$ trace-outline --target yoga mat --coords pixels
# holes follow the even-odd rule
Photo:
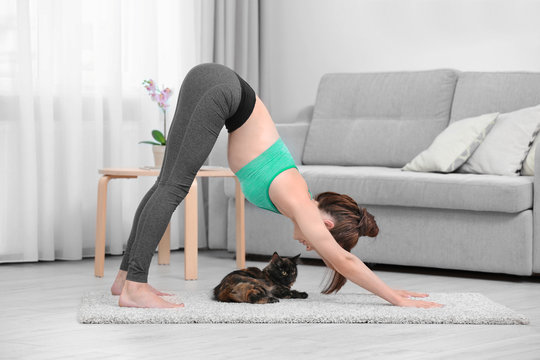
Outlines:
[[[175,295],[162,297],[168,301],[185,304],[184,308],[167,309],[125,308],[118,306],[118,296],[113,296],[107,291],[93,291],[83,295],[77,317],[79,323],[96,324],[160,323],[164,324],[207,323],[369,323],[392,324],[473,324],[513,325],[530,323],[526,317],[502,305],[492,301],[480,293],[431,293],[429,297],[423,299],[446,304],[441,308],[423,309],[392,306],[384,300],[372,294],[363,294],[341,293],[330,295],[324,295],[317,293],[309,293],[308,299],[281,299],[278,303],[264,304],[224,303],[213,300],[209,292],[186,292],[164,291]]]

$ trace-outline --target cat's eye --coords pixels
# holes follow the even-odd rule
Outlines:
[[[282,275],[285,276],[287,275],[287,272],[286,271],[282,271]]]

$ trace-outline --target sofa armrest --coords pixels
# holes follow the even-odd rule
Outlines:
[[[533,208],[534,208],[536,204],[536,200],[540,200],[540,150],[540,146],[536,146],[535,152],[534,167],[534,175],[533,192],[534,190]],[[539,188],[536,187],[538,184]],[[540,207],[538,210],[540,211]]]
[[[232,178],[202,178],[207,184],[206,205],[208,212],[207,222],[208,238],[208,247],[211,249],[225,249],[227,246],[227,230],[228,198],[224,192],[224,184],[228,184],[234,188],[235,180]],[[224,127],[220,133],[216,142],[207,160],[206,164],[213,166],[217,166],[228,167],[227,152],[228,133]]]
[[[533,199],[533,266],[533,273],[540,273],[540,146],[537,146],[535,152],[534,170]]]
[[[290,151],[296,164],[302,164],[303,151],[309,126],[309,122],[297,122],[299,123],[294,123],[276,124],[276,127],[284,143],[286,144]]]
[[[207,164],[213,166],[219,166],[228,167],[227,152],[228,134],[226,128],[223,128],[219,135],[213,148],[207,160]]]

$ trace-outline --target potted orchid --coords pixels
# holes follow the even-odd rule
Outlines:
[[[167,109],[169,106],[168,102],[173,90],[168,88],[164,88],[160,90],[152,79],[148,80],[144,80],[142,84],[148,92],[152,100],[156,102],[163,113],[163,133],[159,130],[152,130],[151,135],[157,141],[140,141],[140,143],[152,144],[155,164],[155,167],[161,167],[166,146],[166,117]]]

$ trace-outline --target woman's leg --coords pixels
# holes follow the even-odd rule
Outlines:
[[[131,250],[133,243],[135,239],[137,226],[139,222],[140,215],[144,207],[156,189],[158,185],[157,181],[147,192],[139,204],[134,217],[133,224],[131,230],[126,247],[126,249],[119,269],[127,272],[128,268],[130,250]]]
[[[202,64],[189,71],[181,87],[177,106],[167,141],[167,146],[163,166],[152,192],[142,200],[147,203],[139,206],[140,212],[134,221],[136,221],[135,235],[129,250],[127,282],[146,283],[150,264],[153,254],[169,222],[173,212],[186,196],[198,171],[205,161],[213,147],[217,138],[227,119],[234,116],[242,100],[242,91],[239,79],[233,71],[223,66],[215,64]],[[126,306],[140,306],[129,299],[121,296],[120,304]]]
[[[153,186],[149,189],[140,202],[136,210],[130,233],[117,276],[111,288],[111,293],[114,295],[120,295],[126,279],[129,261],[129,257],[133,243],[135,239],[137,226],[138,226],[140,215],[143,209],[147,202],[158,186],[159,177],[158,175],[158,179]],[[155,293],[159,295],[170,295],[165,293],[160,292],[152,288]]]

